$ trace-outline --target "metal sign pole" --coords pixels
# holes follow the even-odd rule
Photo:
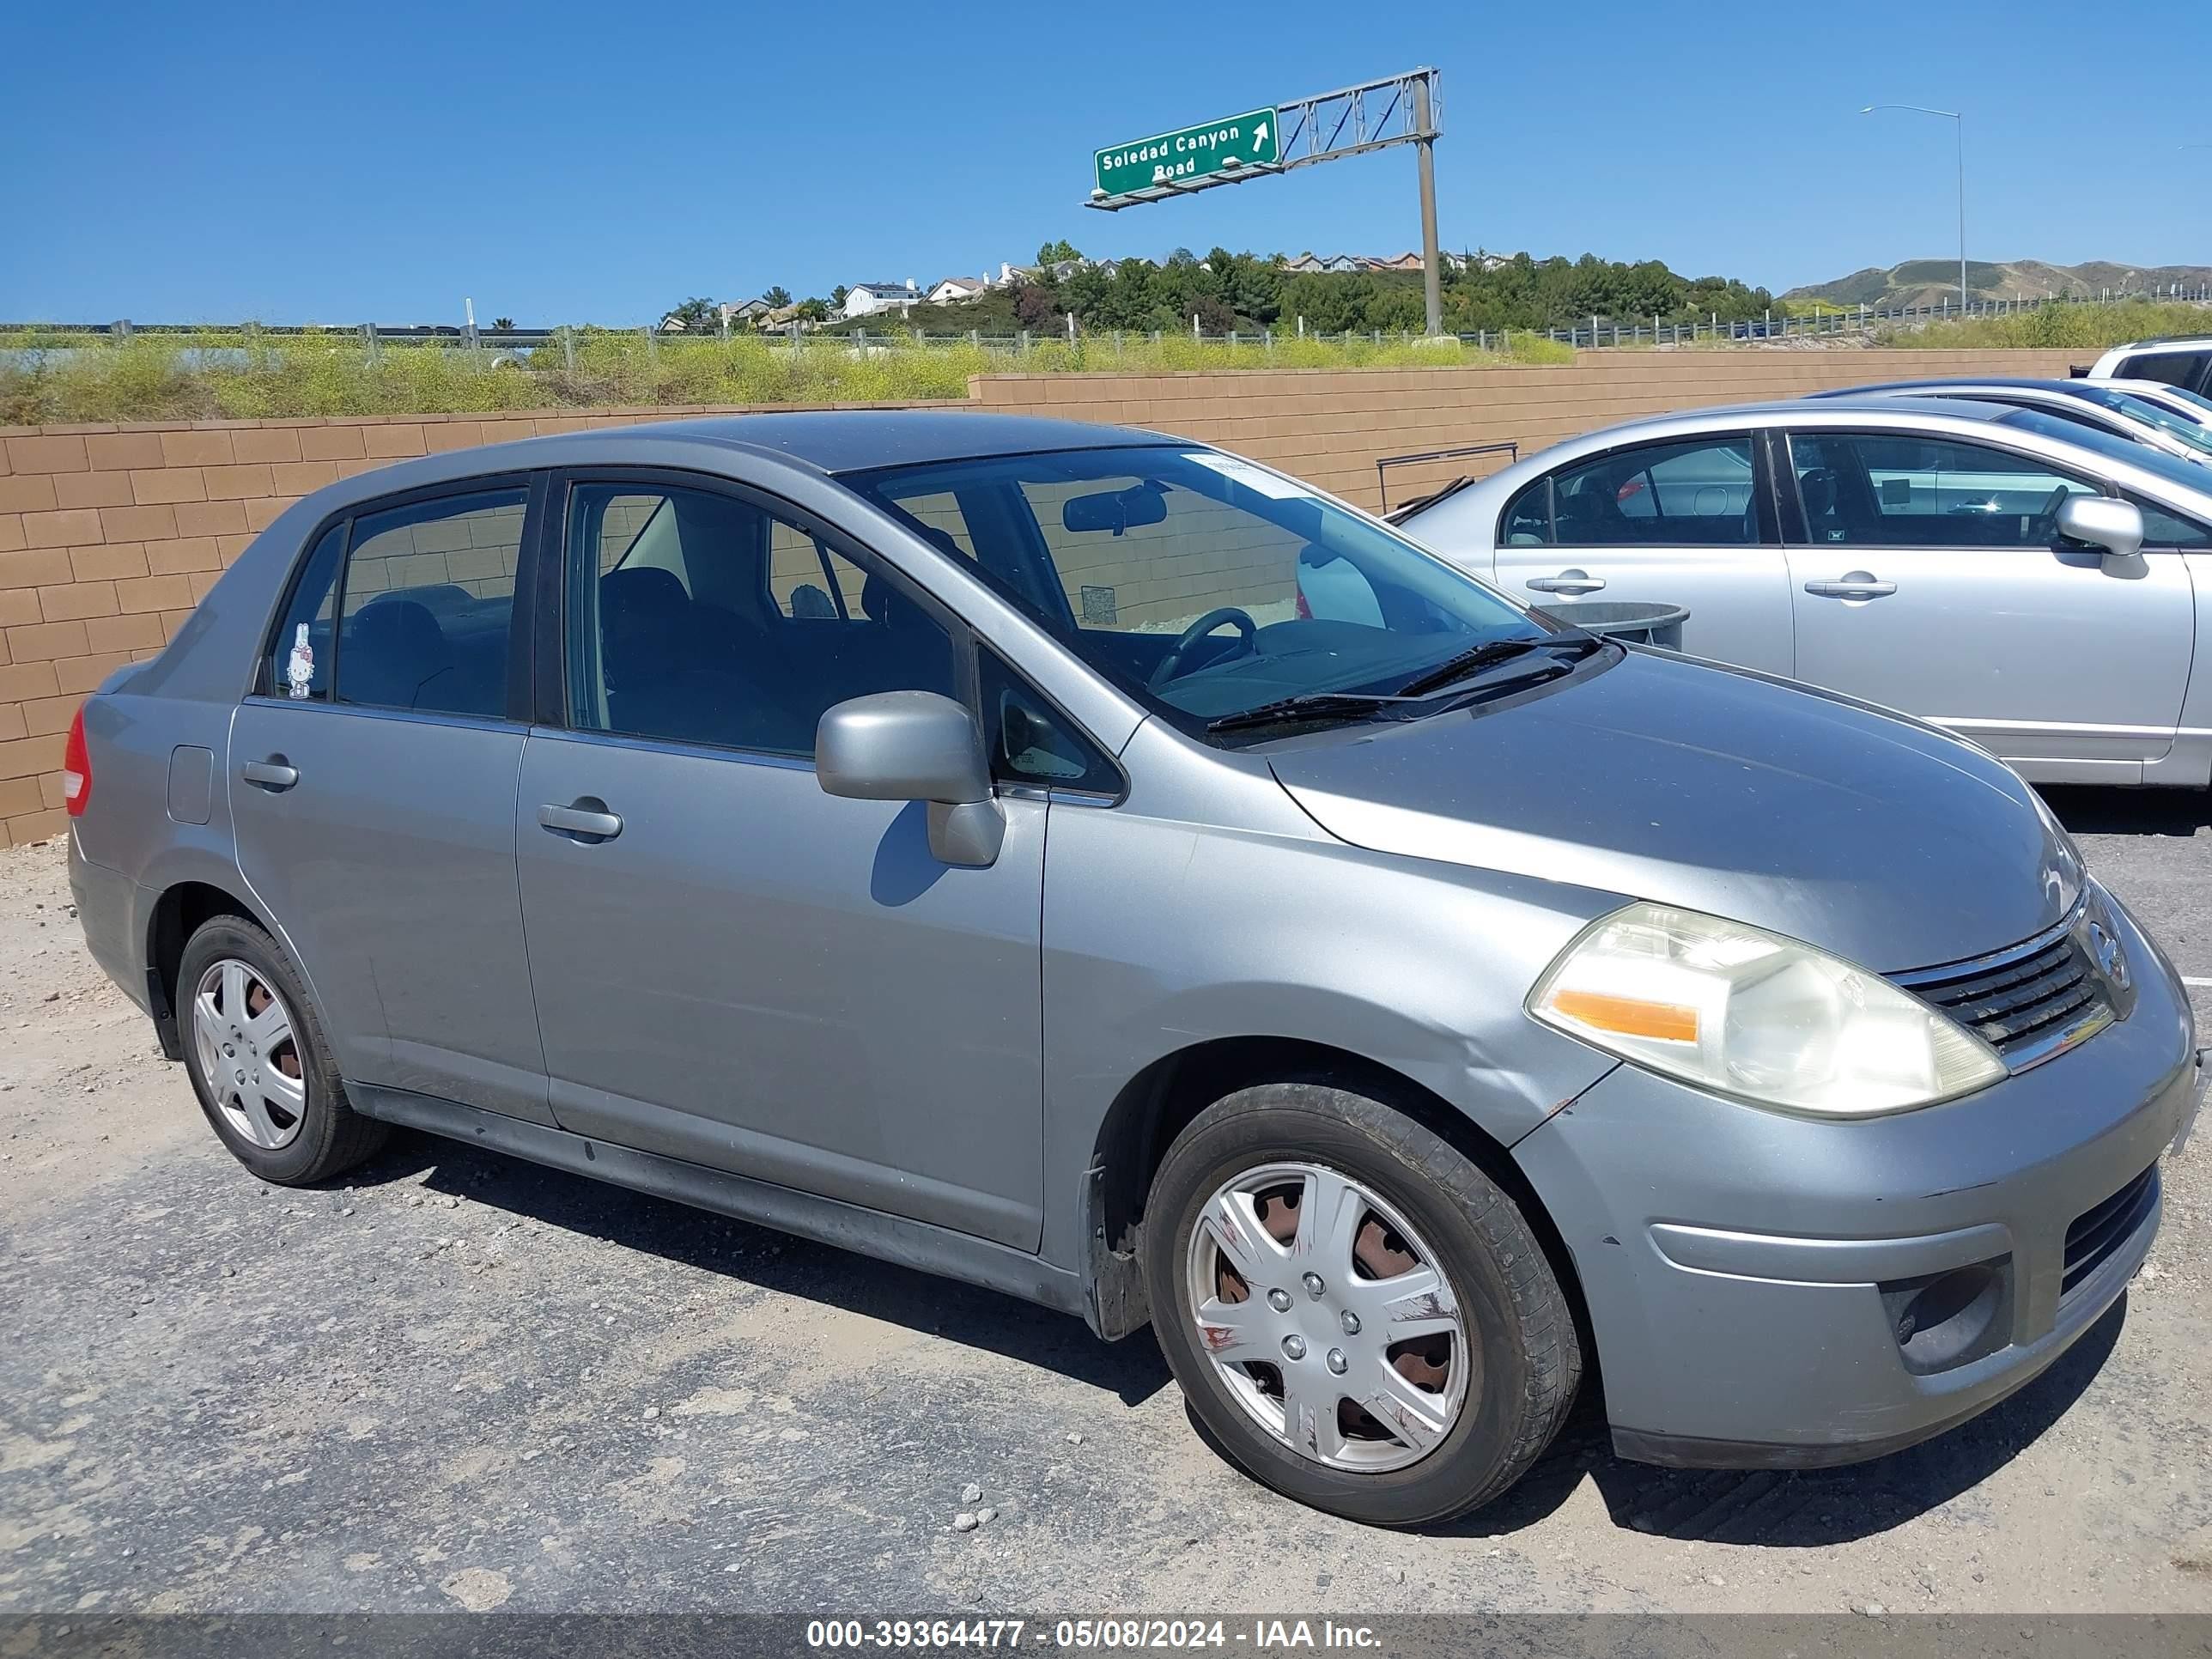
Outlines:
[[[1304,167],[1412,143],[1418,150],[1426,332],[1442,334],[1441,256],[1437,220],[1433,145],[1440,135],[1436,103],[1437,71],[1425,66],[1409,71],[1094,152],[1094,186],[1085,206],[1109,212],[1290,172]]]
[[[1426,333],[1433,337],[1442,333],[1441,278],[1435,186],[1433,146],[1437,134],[1431,120],[1431,78],[1426,74],[1415,78],[1413,84],[1413,107],[1418,166],[1422,240]]]

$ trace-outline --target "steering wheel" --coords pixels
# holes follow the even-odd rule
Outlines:
[[[1257,625],[1253,617],[1241,607],[1224,606],[1206,612],[1186,628],[1146,681],[1152,689],[1163,686],[1180,676],[1183,658],[1202,639],[1224,624],[1232,624],[1238,629],[1240,647],[1234,656],[1251,655],[1255,649]]]
[[[2072,492],[2063,483],[2057,486],[2029,525],[2027,540],[2031,544],[2056,541],[2057,536],[2057,517],[2059,510]]]

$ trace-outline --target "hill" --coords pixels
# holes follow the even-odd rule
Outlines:
[[[2002,262],[1969,261],[1967,270],[1967,291],[1976,300],[2073,297],[2094,298],[2105,293],[2154,295],[2176,283],[2192,289],[2212,284],[2212,267],[2196,265],[2138,267],[2100,260],[2068,266],[2034,259]],[[1937,306],[1947,297],[1955,301],[1958,290],[1958,262],[1937,258],[1911,260],[1887,269],[1869,267],[1829,283],[1790,289],[1781,297],[1787,301],[1818,302],[1840,307]]]

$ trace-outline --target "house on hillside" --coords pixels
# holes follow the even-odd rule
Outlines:
[[[719,308],[725,326],[734,328],[758,326],[761,320],[772,308],[763,298],[753,298],[736,304],[724,303]]]
[[[1370,262],[1361,257],[1341,253],[1324,256],[1307,252],[1285,262],[1282,268],[1287,272],[1297,274],[1352,272],[1370,268]]]
[[[1419,252],[1409,250],[1395,256],[1369,258],[1364,262],[1369,269],[1379,271],[1422,271],[1425,268],[1425,261]]]
[[[925,296],[926,302],[932,305],[941,305],[972,300],[987,290],[989,285],[988,279],[961,276],[948,276],[929,288]]]
[[[848,288],[842,314],[848,320],[866,317],[896,308],[902,313],[923,298],[911,279],[902,284],[885,283],[860,283]]]
[[[781,330],[795,325],[803,329],[813,327],[813,324],[802,314],[803,304],[799,301],[780,307],[764,308],[753,319],[753,326],[763,331]]]

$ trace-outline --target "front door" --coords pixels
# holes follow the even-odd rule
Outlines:
[[[718,488],[641,479],[574,482],[568,490],[568,628],[566,726],[534,730],[524,755],[516,824],[529,951],[557,1120],[563,1128],[1033,1249],[1039,1244],[1042,1172],[1041,908],[1046,803],[1009,798],[1006,844],[989,868],[949,867],[932,857],[922,806],[832,798],[819,789],[811,763],[816,722],[832,703],[881,690],[924,689],[968,700],[973,678],[948,619],[861,553],[750,499]]]
[[[1583,459],[1533,483],[1510,502],[1499,526],[1494,569],[1498,586],[1540,609],[1585,602],[1626,602],[1684,608],[1680,643],[1684,652],[1788,676],[1792,671],[1791,617],[1786,567],[1760,495],[1752,437],[1740,432],[1636,446]]]
[[[2172,746],[2194,648],[2194,603],[2190,576],[2179,553],[2150,545],[2136,558],[2118,561],[2058,538],[2055,516],[2068,495],[2105,493],[2102,483],[1997,447],[1912,434],[1800,432],[1789,445],[1803,509],[1803,539],[1790,550],[1800,678],[1914,714],[1958,731],[2041,781],[2131,782]]]
[[[234,716],[228,781],[240,870],[286,936],[315,991],[341,1070],[349,1080],[400,1088],[546,1123],[545,1081],[524,949],[514,849],[514,788],[527,726],[510,715],[509,665],[527,491],[518,483],[369,507],[325,533],[298,580],[255,690]],[[307,648],[295,697],[288,675],[304,628]]]

